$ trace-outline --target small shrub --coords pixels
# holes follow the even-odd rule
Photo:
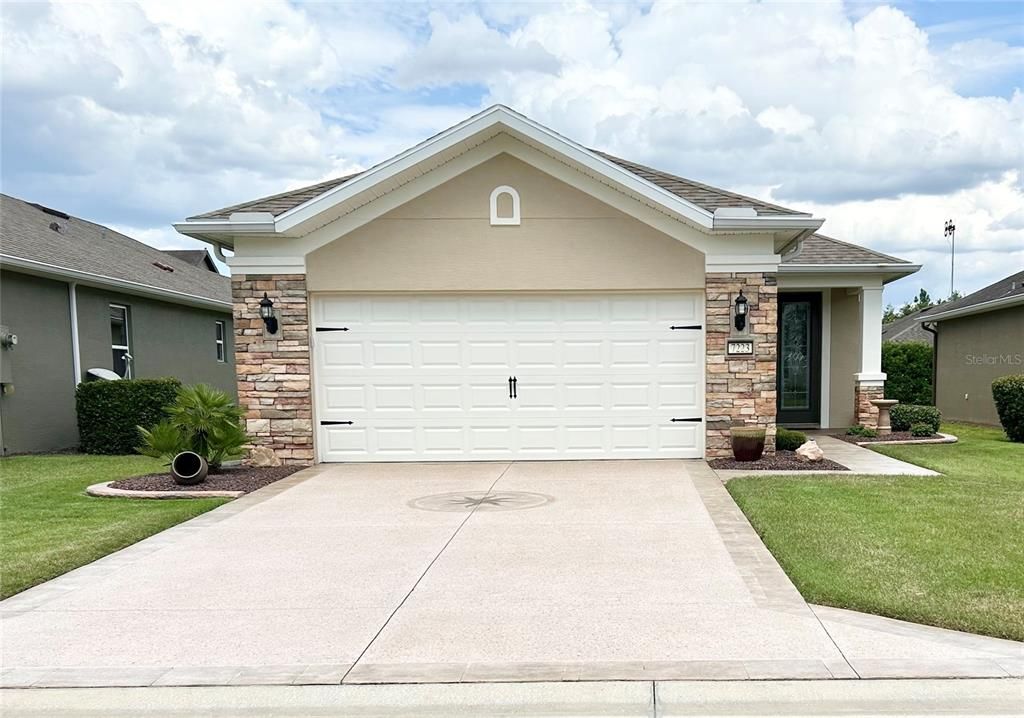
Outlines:
[[[794,451],[801,445],[807,441],[806,435],[801,432],[781,427],[778,427],[776,435],[776,449],[781,450]]]
[[[910,428],[910,433],[915,437],[931,437],[934,433],[930,425],[925,423],[915,423]]]
[[[173,401],[181,384],[179,380],[172,378],[106,381],[100,380],[80,384],[76,391],[76,408],[81,451],[85,453],[121,455],[135,453],[138,440],[137,425],[151,426],[157,423],[165,416],[163,408]]]
[[[143,424],[137,427],[138,436],[142,437],[142,445],[138,450],[142,453],[169,461],[176,454],[185,450],[191,450],[205,458],[211,469],[217,470],[225,460],[236,458],[242,455],[244,446],[250,440],[241,426],[243,411],[232,402],[228,394],[204,384],[179,388],[173,402],[166,407],[166,419],[154,424],[147,430]]]
[[[904,404],[926,405],[933,402],[932,380],[933,374],[933,348],[925,342],[899,342],[887,341],[882,344],[882,371],[887,374],[885,385],[885,397],[897,400]]]
[[[925,424],[929,426],[933,434],[938,432],[941,419],[941,414],[937,408],[930,406],[900,404],[892,407],[890,411],[891,427],[893,431],[902,432],[910,431],[913,424]]]
[[[854,425],[847,429],[846,434],[852,436],[857,436],[865,438],[875,438],[879,435],[876,430],[862,425]]]
[[[1003,376],[993,381],[992,386],[993,397],[1001,424],[1008,438],[1015,442],[1024,442],[1024,374]]]

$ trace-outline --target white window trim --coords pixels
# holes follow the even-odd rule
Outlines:
[[[216,355],[218,363],[226,363],[226,323],[222,320],[217,320],[215,323],[215,335]],[[219,338],[216,338],[218,328],[219,330]]]
[[[499,186],[494,189],[490,195],[490,224],[493,226],[516,226],[520,225],[520,198],[518,192],[513,188],[509,186]],[[512,215],[509,217],[502,217],[498,215],[498,198],[504,194],[508,194],[512,200]]]
[[[133,374],[133,357],[131,353],[131,333],[129,308],[128,305],[110,303],[108,308],[115,308],[122,309],[124,313],[124,320],[126,345],[118,345],[113,343],[113,337],[111,337],[111,349],[119,349],[124,350],[127,357],[125,379],[131,379]]]

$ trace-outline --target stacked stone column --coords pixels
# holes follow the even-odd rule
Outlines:
[[[884,399],[884,381],[855,381],[854,400],[856,423],[865,427],[873,429],[878,429],[879,408],[871,403],[873,400]]]
[[[245,412],[247,430],[255,445],[269,448],[286,464],[310,464],[314,461],[310,368],[310,355],[307,292],[304,275],[236,275],[232,279],[236,371],[238,376],[239,403]],[[279,323],[278,332],[270,336],[261,317],[259,302],[265,292],[272,301]]]
[[[776,425],[777,315],[777,289],[775,273],[737,272],[733,273],[707,273],[706,278],[706,435],[706,456],[710,458],[731,457],[730,427],[744,425],[766,428],[766,454],[774,454]],[[747,328],[742,334],[736,330],[733,321],[734,301],[741,288],[748,301]],[[731,337],[753,341],[754,355],[740,356],[727,356],[727,342]]]

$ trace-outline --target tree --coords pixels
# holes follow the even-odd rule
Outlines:
[[[899,316],[894,306],[891,303],[886,305],[883,315],[883,323],[890,323],[896,320]]]

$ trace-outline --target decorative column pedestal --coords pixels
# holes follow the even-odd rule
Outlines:
[[[857,381],[855,385],[855,401],[856,423],[867,428],[877,429],[879,425],[879,408],[875,401],[884,401],[884,381]]]

